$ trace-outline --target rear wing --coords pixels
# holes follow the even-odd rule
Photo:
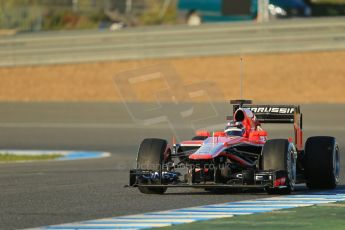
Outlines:
[[[294,123],[296,116],[294,115],[300,114],[300,110],[299,106],[289,105],[245,105],[241,108],[247,108],[251,110],[255,115],[257,119],[260,123]]]
[[[300,105],[253,105],[250,100],[235,100],[230,102],[233,106],[233,114],[237,110],[241,108],[249,109],[254,113],[257,120],[261,123],[289,123],[294,124],[295,138],[295,144],[300,151],[302,148],[302,138],[303,134],[302,130],[303,126],[303,116],[300,110]]]

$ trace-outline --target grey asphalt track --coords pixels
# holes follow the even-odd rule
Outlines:
[[[112,152],[112,157],[103,159],[56,162],[24,163],[0,164],[0,229],[18,229],[122,215],[232,201],[267,197],[265,193],[210,194],[201,190],[187,189],[170,189],[166,195],[142,195],[135,189],[123,188],[128,180],[128,170],[135,161],[137,148],[141,140],[146,137],[159,137],[169,139],[174,135],[181,139],[190,138],[193,134],[193,129],[208,126],[223,128],[225,117],[232,109],[226,102],[214,104],[187,104],[183,105],[165,104],[145,114],[139,104],[127,104],[127,108],[123,104],[109,103],[0,103],[0,149],[102,150]],[[332,135],[337,138],[343,153],[345,149],[345,105],[301,105],[305,120],[304,124],[305,136],[318,135]],[[289,132],[289,126],[267,125],[271,138],[286,136]],[[341,170],[341,184],[345,183],[345,173]],[[345,157],[341,155],[341,167],[345,167]],[[163,120],[169,120],[172,125],[165,121],[155,124]],[[155,108],[145,104],[144,108]]]

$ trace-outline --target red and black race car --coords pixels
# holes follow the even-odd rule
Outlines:
[[[143,140],[139,148],[137,159],[137,168],[130,170],[130,186],[138,188],[140,192],[148,194],[163,194],[170,187],[188,187],[203,188],[210,191],[233,188],[240,189],[263,189],[271,194],[287,194],[293,191],[295,184],[304,183],[311,189],[332,189],[336,187],[339,181],[340,162],[339,157],[339,148],[335,138],[327,136],[314,136],[308,138],[303,149],[302,115],[299,106],[285,105],[253,105],[247,100],[230,101],[233,106],[233,116],[228,117],[228,122],[224,131],[219,131],[212,134],[206,131],[198,131],[196,136],[191,140],[174,143],[170,147],[166,140],[152,138]],[[294,138],[278,139],[268,139],[266,131],[261,127],[261,123],[292,123],[294,130]]]

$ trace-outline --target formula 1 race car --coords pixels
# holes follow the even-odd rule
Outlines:
[[[252,105],[250,100],[236,100],[231,102],[233,106],[233,116],[229,116],[227,125],[223,131],[215,132],[211,135],[208,131],[197,131],[197,135],[191,140],[173,143],[170,147],[166,140],[151,138],[143,140],[139,148],[137,158],[137,168],[130,170],[130,186],[138,188],[140,192],[148,194],[163,194],[170,187],[187,187],[202,188],[208,191],[214,191],[228,189],[263,189],[270,194],[290,194],[296,184],[305,183],[309,189],[332,189],[336,187],[339,181],[340,162],[339,157],[339,148],[335,138],[328,136],[314,136],[308,138],[303,149],[302,115],[299,106],[285,105]],[[292,123],[294,130],[294,138],[278,139],[268,139],[266,131],[261,127],[261,123]]]

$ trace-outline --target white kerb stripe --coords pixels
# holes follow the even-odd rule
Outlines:
[[[193,214],[185,213],[177,213],[181,215],[173,215],[175,213],[170,213],[171,214],[170,216],[168,212],[166,215],[148,215],[144,214],[139,216],[132,217],[135,218],[142,219],[153,218],[160,219],[160,218],[164,219],[169,218],[174,218],[178,219],[183,218],[192,218],[190,219],[197,218],[195,219],[204,218],[218,218],[233,217],[233,215],[228,213],[224,215],[225,214],[218,214],[214,213],[210,214],[197,213]]]
[[[172,224],[166,223],[137,223],[119,224],[114,223],[108,224],[88,224],[78,223],[75,223],[71,224],[66,224],[55,226],[58,227],[63,227],[70,228],[72,227],[76,228],[89,227],[95,228],[93,227],[134,227],[162,227],[169,226]],[[53,225],[52,227],[54,227]]]
[[[311,206],[314,204],[297,204],[285,203],[281,203],[275,204],[277,203],[269,204],[245,204],[246,203],[237,205],[232,204],[228,204],[212,205],[206,207],[211,207],[211,208],[219,206],[222,207],[227,207],[225,206],[233,207],[237,206],[238,207],[252,207],[252,209],[256,209],[257,208],[252,206],[254,206],[261,207],[259,208],[264,208],[265,206],[270,207],[278,207],[276,208],[289,206],[300,207],[307,206]]]
[[[120,219],[103,219],[91,221],[84,222],[82,223],[92,224],[96,224],[100,222],[115,222],[113,223],[122,222],[134,222],[132,223],[138,222],[142,223],[149,222],[167,223],[176,222],[181,222],[190,223],[196,221],[190,218],[189,219],[171,218],[149,218],[145,219],[141,218],[136,219],[126,218],[122,218]]]
[[[240,215],[251,214],[254,212],[239,213],[233,212],[210,212],[196,211],[192,210],[194,211],[186,211],[172,212],[168,212],[165,214],[175,215],[194,215],[192,214],[202,215],[207,217],[209,215]],[[177,217],[179,216],[175,216]]]
[[[341,199],[345,199],[343,198],[336,199],[334,198],[323,198],[319,197],[315,198],[311,197],[288,197],[284,198],[274,197],[273,198],[265,199],[266,200],[273,200],[286,201],[301,200],[305,200],[310,201],[308,200],[323,201],[330,201],[332,200],[337,201]]]
[[[236,211],[244,211],[265,210],[269,210],[282,209],[278,207],[272,208],[273,207],[269,207],[267,208],[258,206],[258,207],[245,208],[237,207],[205,207],[204,210],[215,211],[227,211],[231,210]],[[197,208],[190,208],[186,209],[183,209],[187,211],[192,211],[196,210],[196,211],[201,210],[203,209]]]

